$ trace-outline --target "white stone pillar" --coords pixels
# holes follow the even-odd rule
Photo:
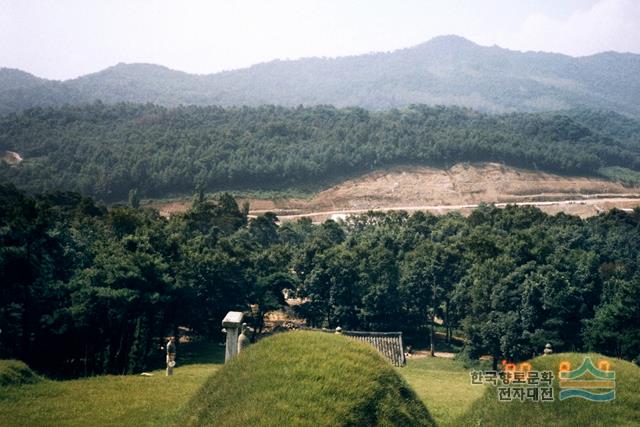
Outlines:
[[[225,362],[226,363],[238,354],[238,338],[242,324],[243,312],[229,311],[222,322],[222,326],[226,329],[226,339]]]

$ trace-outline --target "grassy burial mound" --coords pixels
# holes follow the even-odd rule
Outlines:
[[[536,425],[571,426],[640,426],[640,368],[629,362],[592,353],[561,353],[556,355],[539,357],[530,361],[534,371],[551,370],[554,375],[554,402],[534,402],[522,401],[499,402],[497,388],[489,385],[482,398],[476,401],[465,415],[456,422],[460,425],[496,426],[518,426],[532,423]],[[561,362],[566,361],[570,362],[572,370],[577,369],[588,355],[596,366],[600,360],[607,360],[615,374],[615,400],[607,402],[595,402],[578,398],[559,400],[558,371]],[[598,389],[593,389],[594,392],[603,393]]]
[[[373,347],[342,336],[310,331],[296,331],[267,338],[251,347],[218,372],[211,376],[185,409],[183,422],[178,424],[228,426],[245,425],[271,426],[278,425],[339,426],[371,426],[375,425],[420,426],[434,424],[425,406],[389,363],[381,357]]]
[[[31,384],[36,383],[42,380],[42,378],[29,368],[29,366],[23,362],[16,360],[0,360],[0,386],[27,384]]]

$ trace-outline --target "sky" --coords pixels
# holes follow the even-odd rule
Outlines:
[[[497,45],[508,49],[557,52],[575,56],[583,56],[609,50],[640,53],[640,0],[296,0],[0,0],[0,67],[19,68],[41,77],[61,80],[95,72],[118,63],[153,63],[188,72],[204,74],[240,68],[275,59],[293,59],[312,56],[331,57],[393,50],[413,46],[439,35],[457,34],[481,45]]]

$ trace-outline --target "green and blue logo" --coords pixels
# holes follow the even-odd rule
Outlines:
[[[605,402],[615,400],[615,382],[616,376],[608,361],[602,360],[598,362],[598,367],[595,366],[590,358],[586,357],[581,365],[576,370],[571,370],[571,363],[565,361],[560,364],[559,375],[560,392],[559,397],[560,401],[571,398],[581,398],[592,401],[599,402]]]

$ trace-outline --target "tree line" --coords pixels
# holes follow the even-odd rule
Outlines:
[[[625,171],[640,171],[640,123],[613,113],[581,111],[551,113],[490,115],[455,107],[417,106],[374,113],[357,107],[340,109],[328,106],[290,108],[270,106],[251,108],[191,107],[167,108],[153,105],[128,104],[106,105],[99,102],[91,105],[33,109],[0,118],[0,149],[18,152],[25,160],[14,167],[0,162],[0,178],[30,192],[72,190],[105,202],[125,201],[131,188],[138,188],[140,197],[156,197],[190,193],[197,185],[209,191],[241,189],[288,189],[313,186],[340,177],[398,164],[448,166],[465,161],[494,161],[514,166],[560,173],[594,175],[604,168],[617,171],[615,176],[625,176]]]
[[[466,217],[456,213],[439,216],[417,212],[372,213],[350,217],[346,221],[312,224],[307,218],[278,225],[276,215],[267,214],[251,219],[228,193],[210,200],[199,191],[189,212],[166,219],[152,209],[118,205],[108,208],[74,192],[58,192],[29,195],[11,185],[0,184],[0,358],[19,358],[44,372],[69,375],[139,372],[149,367],[163,337],[184,326],[192,334],[221,340],[220,322],[228,310],[244,310],[254,327],[260,328],[265,312],[285,306],[283,289],[300,299],[296,311],[310,326],[380,331],[403,331],[409,343],[429,342],[436,319],[449,331],[460,331],[466,338],[465,353],[473,358],[486,354],[515,361],[528,359],[549,341],[557,351],[591,350],[632,360],[640,356],[640,209],[630,213],[614,210],[585,220],[563,214],[550,216],[533,207],[510,206],[502,210],[485,204]]]

